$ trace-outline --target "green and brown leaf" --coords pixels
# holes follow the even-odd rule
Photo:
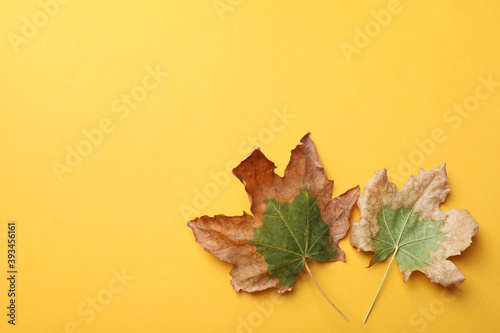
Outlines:
[[[273,171],[277,167],[263,155],[260,149],[256,149],[238,166],[233,170],[234,175],[243,183],[251,201],[251,215],[245,213],[241,216],[228,217],[223,215],[211,217],[205,216],[189,221],[188,225],[193,231],[197,241],[208,251],[217,257],[234,265],[230,273],[234,290],[251,292],[274,288],[281,292],[289,291],[293,287],[295,279],[302,269],[308,258],[323,261],[344,261],[344,252],[338,247],[338,241],[344,237],[348,229],[351,210],[359,195],[359,186],[352,189],[332,200],[333,182],[328,179],[319,158],[312,140],[306,135],[292,152],[290,160],[282,178]]]
[[[361,213],[360,221],[353,223],[351,238],[351,244],[362,251],[373,251],[374,255],[369,266],[385,259],[395,251],[395,258],[402,273],[405,282],[415,269],[423,272],[433,282],[438,283],[446,287],[463,282],[465,278],[460,270],[447,258],[451,256],[458,255],[470,245],[478,230],[478,225],[467,210],[460,211],[456,209],[444,211],[438,206],[445,201],[450,191],[445,164],[430,171],[421,170],[417,177],[412,176],[403,188],[398,191],[393,183],[388,181],[387,173],[385,169],[376,172],[370,181],[365,185],[365,192],[361,194],[357,203]]]
[[[460,211],[456,209],[446,211],[440,210],[440,204],[445,201],[450,191],[445,164],[430,171],[421,170],[417,177],[412,176],[399,192],[395,185],[388,181],[387,173],[385,169],[379,171],[367,182],[364,193],[360,195],[357,203],[361,213],[360,222],[354,222],[351,235],[351,244],[359,250],[375,252],[369,266],[386,259],[392,253],[391,259],[383,279],[364,320],[366,322],[383,284],[392,263],[395,259],[406,283],[413,271],[421,271],[433,282],[438,283],[446,287],[462,283],[465,279],[461,271],[447,258],[459,254],[467,248],[478,231],[478,225],[467,210]]]

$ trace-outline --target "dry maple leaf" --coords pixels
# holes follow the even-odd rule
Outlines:
[[[230,273],[233,278],[231,282],[235,291],[253,292],[275,287],[281,293],[292,289],[296,277],[305,265],[308,272],[307,258],[323,261],[345,261],[343,252],[338,245],[338,241],[344,237],[349,227],[349,219],[352,208],[359,195],[359,185],[336,198],[332,199],[333,181],[329,180],[320,161],[313,142],[307,133],[292,152],[290,160],[282,178],[273,171],[276,167],[257,147],[232,173],[244,184],[250,200],[252,216],[244,212],[242,216],[228,217],[221,214],[213,217],[203,216],[188,222],[188,226],[192,229],[196,239],[205,249],[217,257],[234,265]]]
[[[446,199],[450,191],[445,164],[430,171],[421,169],[417,177],[411,177],[401,190],[397,190],[395,184],[388,181],[387,173],[385,169],[379,171],[367,182],[364,193],[360,195],[357,205],[359,206],[361,215],[359,222],[354,222],[351,237],[351,244],[362,251],[374,251],[370,266],[386,259],[389,255],[393,254],[383,282],[395,257],[405,283],[414,270],[422,271],[433,282],[438,283],[446,287],[462,283],[465,279],[461,271],[447,258],[459,254],[471,244],[471,238],[478,233],[478,225],[467,210],[460,211],[456,209],[444,211],[439,207]],[[370,312],[370,306],[365,322]]]

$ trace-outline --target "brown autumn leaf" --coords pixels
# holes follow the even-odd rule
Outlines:
[[[332,199],[333,181],[329,180],[320,161],[313,142],[307,133],[292,152],[290,160],[282,178],[273,171],[277,167],[257,148],[238,166],[233,170],[233,174],[244,184],[251,203],[251,215],[244,212],[242,216],[233,216],[217,215],[213,217],[203,216],[189,221],[188,226],[192,229],[196,239],[205,249],[217,257],[234,265],[230,273],[233,278],[231,282],[235,291],[253,292],[273,288],[283,292],[291,290],[296,277],[307,263],[307,258],[325,261],[345,261],[344,254],[337,242],[344,237],[349,227],[349,219],[352,208],[359,195],[359,185],[338,197]]]
[[[395,184],[389,182],[386,169],[380,170],[368,181],[357,203],[361,214],[360,221],[352,223],[351,244],[359,250],[375,252],[369,266],[386,259],[389,255],[393,254],[386,273],[395,258],[405,282],[415,270],[421,271],[433,282],[438,283],[446,287],[462,283],[465,279],[463,274],[451,261],[447,260],[448,257],[458,255],[467,248],[478,231],[478,225],[467,210],[460,211],[455,209],[445,211],[440,209],[440,204],[445,201],[450,191],[445,164],[430,171],[421,169],[417,177],[411,177],[401,190],[397,190]],[[370,312],[370,306],[365,322]]]

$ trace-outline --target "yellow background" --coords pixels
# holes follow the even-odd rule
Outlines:
[[[354,332],[388,331],[392,332],[497,331],[500,289],[498,198],[500,99],[500,3],[487,1],[363,1],[362,5],[346,1],[183,1],[71,1],[43,10],[42,2],[5,0],[0,3],[0,299],[1,332],[311,332],[320,330]],[[327,304],[308,276],[303,275],[292,292],[276,298],[274,290],[256,294],[234,293],[229,282],[230,265],[214,258],[195,242],[186,220],[205,214],[237,215],[250,207],[243,185],[225,170],[228,164],[240,162],[257,143],[282,174],[294,146],[309,130],[330,179],[335,179],[335,196],[360,183],[362,187],[375,171],[385,167],[399,188],[410,173],[415,175],[420,167],[430,169],[446,162],[452,191],[443,209],[468,209],[481,227],[470,248],[453,260],[466,276],[466,282],[455,289],[456,298],[418,272],[405,284],[395,264],[392,268],[367,324],[361,323],[385,270],[387,261],[365,270],[371,255],[355,252],[347,237],[339,243],[346,253],[347,263],[311,264],[316,278],[337,306],[352,320],[349,325]],[[10,219],[18,224],[17,326],[7,325],[6,232]],[[65,164],[67,149],[85,148],[83,131],[95,129],[105,119],[112,128],[78,165],[58,179],[53,163]],[[122,99],[133,91],[140,99],[145,90],[148,97],[126,112]],[[147,78],[151,70],[161,71],[158,85],[147,91],[140,87],[155,85]],[[382,26],[372,13],[395,10]],[[452,106],[472,103],[474,111],[457,114]],[[94,298],[107,303],[93,313],[88,301]],[[497,82],[488,91],[481,78]],[[290,115],[281,123],[274,119],[278,113]],[[347,43],[358,51],[346,56]],[[440,143],[433,139],[433,132],[441,130]],[[124,274],[129,278],[122,284],[115,275]],[[351,221],[359,219],[359,210],[355,207]],[[367,28],[373,37],[359,37]],[[40,25],[29,31],[29,22]]]

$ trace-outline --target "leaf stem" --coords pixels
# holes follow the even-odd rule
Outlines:
[[[373,300],[369,309],[364,320],[364,323],[366,323],[374,304],[377,298],[383,284],[385,280],[389,270],[395,257],[395,256],[399,249],[397,246],[396,249],[393,254],[391,258],[390,262],[387,268],[382,281]]]
[[[350,322],[350,321],[334,304],[328,297],[324,292],[320,286],[317,282],[312,273],[308,265],[306,259],[305,262],[305,266],[307,271],[311,277],[313,281],[319,290],[326,299],[341,316],[348,322]]]

